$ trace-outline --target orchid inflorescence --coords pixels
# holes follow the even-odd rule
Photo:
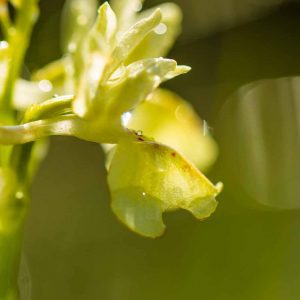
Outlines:
[[[170,3],[162,4],[157,8],[141,11],[142,0],[117,0],[102,4],[97,12],[97,0],[67,0],[62,18],[62,47],[64,54],[62,58],[51,63],[33,74],[31,81],[18,78],[15,83],[11,104],[14,110],[13,118],[7,120],[1,119],[0,136],[0,145],[17,145],[13,147],[1,146],[1,161],[8,161],[4,157],[16,155],[24,143],[30,146],[27,167],[36,164],[44,139],[52,135],[72,136],[85,140],[101,144],[107,156],[108,183],[111,193],[111,206],[118,219],[134,231],[144,236],[151,237],[161,236],[165,228],[162,218],[163,212],[181,208],[187,210],[199,219],[207,218],[213,213],[217,205],[215,198],[221,189],[221,184],[213,185],[199,170],[206,170],[215,160],[217,153],[217,146],[209,134],[203,134],[203,125],[190,105],[172,92],[159,88],[160,84],[177,76],[188,72],[190,67],[177,65],[176,60],[161,58],[168,52],[180,32],[181,12],[177,5]],[[7,81],[14,46],[8,38],[0,43],[0,67],[3,71],[0,75],[0,85]],[[37,1],[33,0],[11,1],[17,8],[25,3],[32,12],[30,20],[34,20],[37,13]]]

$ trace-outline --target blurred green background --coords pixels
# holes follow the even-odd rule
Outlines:
[[[32,300],[111,300],[170,299],[174,300],[193,299],[218,300],[295,300],[300,299],[300,212],[300,192],[298,188],[300,181],[300,78],[300,11],[300,2],[277,0],[176,0],[184,12],[183,33],[169,56],[179,62],[193,67],[192,72],[167,84],[171,88],[192,103],[202,118],[207,121],[220,147],[220,157],[208,176],[215,182],[224,181],[225,190],[219,197],[219,206],[216,213],[206,221],[200,222],[184,212],[167,213],[164,218],[168,228],[166,235],[157,240],[149,240],[133,234],[117,221],[110,209],[103,154],[100,146],[70,138],[52,138],[49,153],[36,179],[33,189],[33,199],[24,237],[24,251],[25,262],[22,268],[24,300],[31,293]],[[30,72],[61,55],[58,36],[63,0],[41,0],[41,15],[33,35],[33,41],[25,63]],[[147,0],[146,7],[163,2]]]

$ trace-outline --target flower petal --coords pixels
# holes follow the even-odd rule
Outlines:
[[[67,0],[64,6],[61,28],[62,28],[62,35],[61,42],[62,48],[65,53],[69,52],[74,53],[81,42],[86,36],[87,33],[91,27],[96,17],[97,8],[98,2],[97,0]]]
[[[165,56],[173,45],[178,35],[180,34],[181,30],[182,13],[180,7],[173,3],[166,3],[158,6],[161,11],[162,15],[162,19],[160,24],[146,36],[143,40],[134,50],[128,58],[126,63],[129,63],[138,60],[151,57],[156,57]],[[156,8],[144,11],[140,15],[140,17],[143,18],[153,12]]]
[[[201,219],[209,217],[214,211],[217,205],[215,197],[220,191],[220,186],[215,186],[201,173],[191,164],[187,161],[179,154],[169,147],[149,141],[137,142],[124,141],[117,145],[109,170],[108,181],[112,197],[112,209],[121,221],[134,231],[145,236],[154,237],[161,235],[163,231],[163,227],[161,217],[162,213],[166,211],[181,208],[190,211],[196,218]],[[142,139],[140,136],[136,139]]]
[[[131,114],[127,127],[138,131],[142,131],[144,135],[152,137],[159,142],[167,145],[177,150],[190,160],[202,171],[206,171],[216,160],[218,153],[218,149],[217,145],[205,128],[202,121],[195,112],[191,105],[175,94],[166,90],[158,89],[145,101],[140,104],[136,108]]]

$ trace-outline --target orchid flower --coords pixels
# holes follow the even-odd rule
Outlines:
[[[153,238],[162,235],[165,227],[162,218],[163,212],[181,208],[189,211],[198,219],[208,218],[218,205],[215,199],[221,189],[221,184],[214,185],[199,171],[209,167],[215,160],[217,153],[217,147],[211,136],[203,134],[203,125],[190,105],[173,93],[158,88],[162,83],[189,71],[190,67],[178,65],[175,60],[162,58],[170,48],[180,31],[181,11],[176,4],[164,4],[156,8],[140,12],[142,1],[112,1],[111,6],[107,2],[101,5],[96,16],[95,9],[96,1],[68,0],[63,16],[63,43],[64,57],[33,74],[33,82],[28,82],[18,79],[14,100],[16,108],[24,111],[22,122],[12,126],[8,125],[0,127],[0,143],[4,145],[13,145],[33,142],[52,135],[73,136],[84,140],[102,144],[107,153],[108,182],[111,193],[111,206],[113,211],[120,220],[132,230],[142,235]],[[48,100],[44,100],[49,93],[58,94]],[[28,103],[21,100],[22,95],[26,98],[31,98]],[[28,93],[21,92],[23,87]]]

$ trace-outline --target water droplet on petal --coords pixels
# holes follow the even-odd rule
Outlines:
[[[68,50],[70,53],[74,53],[75,52],[77,47],[76,44],[77,43],[72,42],[68,44]]]
[[[146,99],[144,100],[149,101],[152,99],[153,95],[153,93],[150,93],[146,98]]]
[[[153,77],[155,87],[158,87],[160,85],[161,81],[161,80],[160,76],[156,75],[155,74],[154,79]]]
[[[52,83],[50,81],[46,80],[41,80],[38,84],[40,90],[44,92],[50,92],[53,88]]]
[[[133,10],[136,12],[138,12],[142,10],[142,3],[139,1],[135,3]]]
[[[128,124],[131,118],[131,115],[133,115],[129,112],[125,112],[122,116],[122,118],[121,116],[123,126],[125,126],[125,128]]]
[[[0,50],[5,49],[7,49],[9,46],[8,42],[4,41],[0,41]]]
[[[154,32],[159,35],[162,35],[166,33],[168,29],[166,25],[167,24],[161,23],[154,29]]]

